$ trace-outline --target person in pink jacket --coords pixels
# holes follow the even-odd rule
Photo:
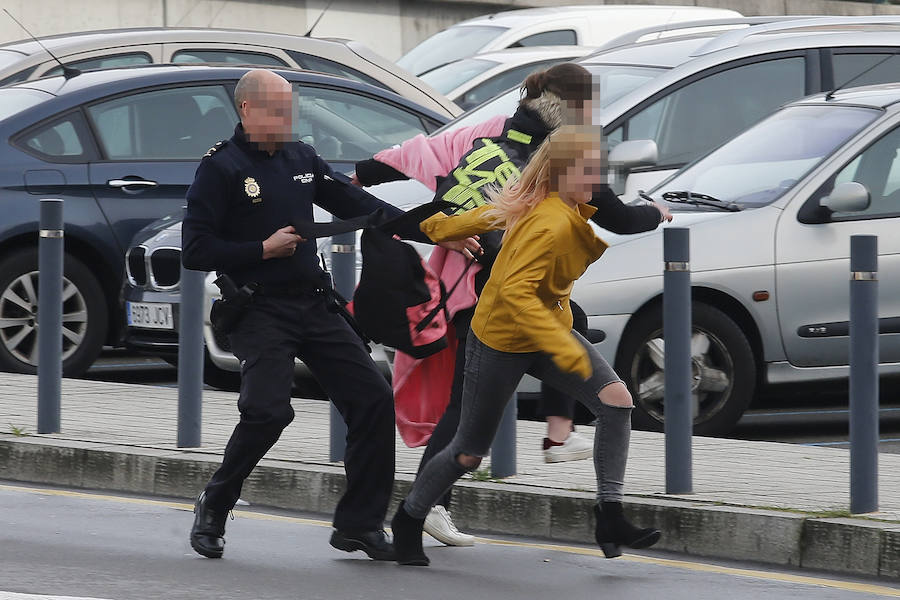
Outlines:
[[[435,198],[450,201],[466,211],[484,203],[483,186],[502,185],[509,176],[517,176],[530,156],[551,132],[564,123],[590,123],[593,88],[590,72],[575,63],[563,63],[529,75],[523,84],[520,105],[512,117],[497,116],[475,125],[453,129],[434,136],[419,135],[394,148],[383,150],[370,159],[357,162],[353,182],[365,186],[412,177],[435,191]],[[397,352],[393,381],[398,427],[406,445],[415,446],[428,442],[419,469],[452,440],[459,422],[466,337],[476,301],[499,249],[499,234],[481,236],[482,251],[452,251],[436,246],[428,263],[450,289],[461,275],[463,279],[447,303],[455,333],[447,350],[420,361]],[[547,463],[590,458],[594,445],[574,431],[573,421],[575,400],[543,384],[539,413],[547,418],[548,430],[543,445]],[[597,224],[618,233],[631,233],[653,229],[659,224],[660,211],[654,206],[627,207],[608,189],[591,202],[599,202]],[[450,501],[449,489],[425,519],[425,531],[446,545],[473,545],[474,538],[458,531],[447,511]],[[572,302],[576,330],[587,337],[587,321],[582,310]],[[478,259],[473,268],[467,268],[468,260]]]

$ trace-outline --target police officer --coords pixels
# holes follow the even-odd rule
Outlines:
[[[302,238],[288,223],[297,218],[313,221],[313,202],[342,219],[364,215],[382,207],[389,217],[403,213],[350,184],[345,177],[335,174],[310,145],[292,141],[292,90],[283,77],[266,70],[251,70],[242,77],[235,88],[235,100],[241,119],[232,138],[216,145],[201,162],[187,195],[188,209],[183,225],[183,264],[190,269],[225,272],[239,286],[250,283],[259,285],[255,296],[229,336],[231,347],[241,364],[240,419],[226,447],[222,463],[197,500],[190,540],[195,552],[210,558],[222,557],[226,516],[241,494],[242,483],[295,416],[290,404],[295,356],[304,361],[338,409],[348,426],[345,460],[347,488],[335,511],[331,546],[344,551],[362,550],[374,560],[393,560],[394,550],[382,527],[392,489],[395,460],[393,393],[358,337],[340,315],[329,311],[322,289],[329,284],[317,261],[315,241]],[[418,230],[404,237],[424,239]]]

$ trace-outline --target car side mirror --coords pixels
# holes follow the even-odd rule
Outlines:
[[[658,149],[655,141],[651,140],[632,140],[620,142],[609,154],[608,159],[611,166],[625,170],[647,166],[652,166],[656,164],[658,159]]]
[[[864,185],[853,181],[837,184],[829,195],[822,198],[819,203],[822,207],[827,208],[833,212],[837,213],[844,212],[855,212],[866,210],[870,204],[870,194],[868,190]]]

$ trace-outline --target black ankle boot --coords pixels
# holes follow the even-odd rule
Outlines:
[[[647,548],[656,543],[661,537],[660,531],[652,528],[638,528],[628,522],[624,515],[622,503],[617,502],[601,502],[602,507],[594,504],[594,511],[596,518],[595,538],[606,558],[614,558],[621,555],[620,545],[636,549]]]
[[[427,566],[431,563],[425,554],[422,545],[422,537],[425,518],[419,519],[410,516],[405,509],[405,502],[401,502],[391,522],[396,560],[400,565],[419,566]]]
[[[228,511],[214,510],[206,506],[206,495],[203,491],[196,501],[194,509],[195,516],[190,535],[190,542],[193,549],[198,553],[209,558],[222,558],[225,542],[224,538],[225,530],[225,521],[227,517]]]

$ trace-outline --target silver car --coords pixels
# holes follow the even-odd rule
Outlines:
[[[793,102],[649,191],[650,198],[668,201],[676,216],[670,226],[690,228],[693,317],[692,358],[694,399],[697,406],[695,433],[723,434],[733,427],[752,400],[757,385],[844,379],[848,376],[849,237],[855,234],[877,234],[879,258],[880,373],[900,373],[900,220],[900,84],[854,89]],[[626,236],[600,233],[611,246],[574,286],[573,297],[586,311],[591,329],[603,331],[605,339],[596,345],[630,387],[636,403],[635,425],[659,430],[664,420],[664,343],[662,337],[662,229],[645,234]],[[625,143],[611,153],[624,160],[641,142]],[[900,54],[883,60],[900,62]]]
[[[722,33],[705,29],[695,33],[673,32],[677,35],[598,52],[578,61],[591,72],[603,95],[594,104],[594,122],[603,125],[611,146],[625,140],[654,139],[659,150],[658,164],[631,169],[617,185],[624,199],[636,199],[638,190],[648,190],[676,171],[753,124],[786,102],[843,85],[859,75],[853,86],[900,81],[900,68],[895,62],[877,63],[885,57],[894,55],[900,46],[900,16],[824,17],[758,24]],[[449,123],[448,128],[478,123],[498,114],[512,114],[520,95],[516,88]]]
[[[148,28],[100,30],[57,35],[40,38],[42,45],[67,65],[81,70],[158,63],[206,63],[251,64],[272,68],[291,67],[337,75],[385,88],[452,119],[463,112],[458,106],[424,82],[356,41],[314,38],[256,31],[196,28]],[[41,45],[30,39],[0,45],[0,86],[43,77],[62,74],[62,69]]]
[[[622,34],[652,25],[669,24],[685,21],[739,17],[741,13],[728,9],[695,6],[643,5],[576,5],[572,6],[552,6],[503,11],[462,21],[429,37],[398,59],[397,64],[415,74],[420,75],[434,68],[473,54],[509,48],[554,45],[598,46]]]
[[[591,47],[566,45],[568,46],[542,46],[515,48],[482,53],[459,59],[431,70],[421,75],[421,79],[443,93],[465,110],[469,110],[513,86],[519,86],[530,73],[560,63],[583,57],[594,52],[595,48]]]

